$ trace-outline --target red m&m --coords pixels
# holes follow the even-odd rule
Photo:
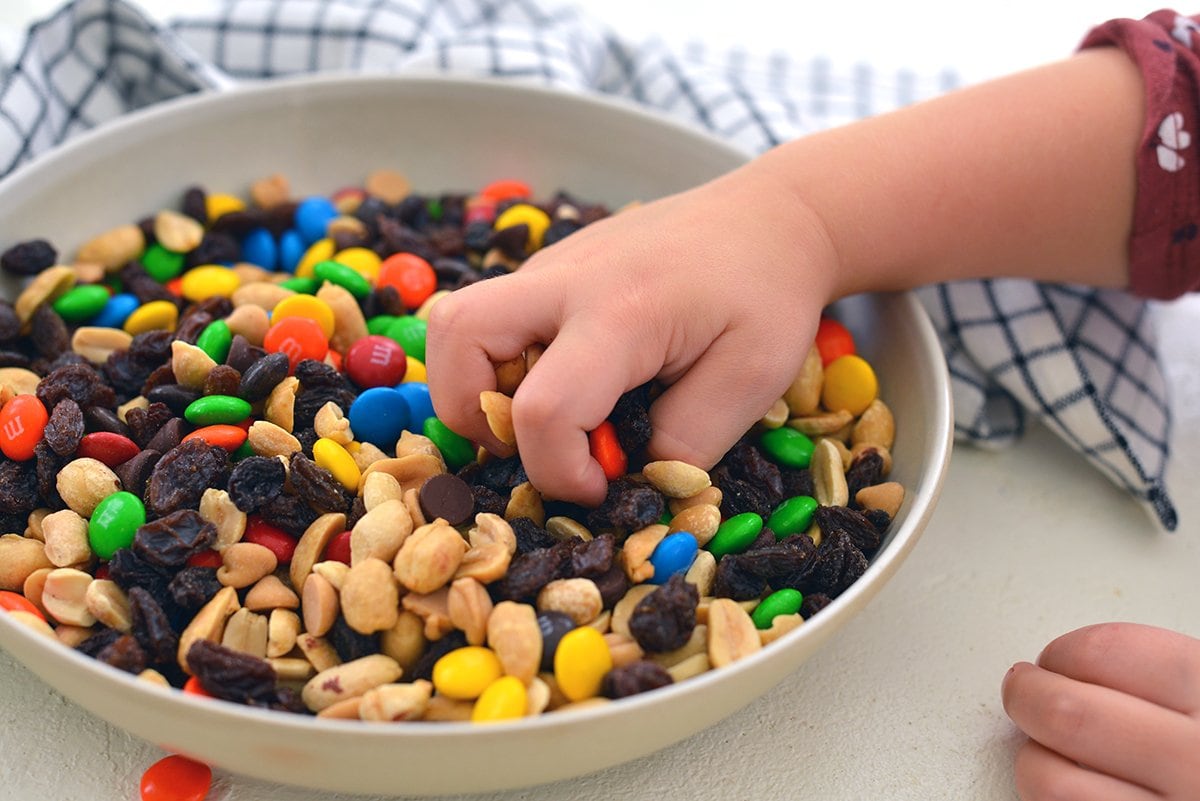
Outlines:
[[[358,340],[346,350],[343,362],[344,370],[357,385],[364,388],[390,386],[396,385],[404,379],[407,369],[407,360],[405,351],[398,343],[388,337],[380,335],[369,335]]]

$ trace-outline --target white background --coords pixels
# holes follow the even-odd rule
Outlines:
[[[702,40],[713,45],[741,46],[753,50],[786,50],[794,54],[827,56],[837,61],[867,62],[885,67],[909,67],[926,72],[952,67],[970,81],[1024,68],[1069,54],[1090,26],[1115,16],[1141,17],[1165,4],[1140,0],[1090,0],[1086,3],[1037,0],[1009,0],[1004,4],[942,0],[865,0],[817,3],[800,0],[752,0],[734,3],[723,0],[582,0],[578,3],[629,37],[660,35],[669,40]],[[58,0],[1,0],[0,26],[18,26],[59,6]],[[193,11],[217,0],[141,0],[147,11],[164,16]],[[1180,12],[1195,13],[1195,9],[1182,6]]]

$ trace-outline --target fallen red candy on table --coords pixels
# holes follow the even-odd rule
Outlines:
[[[211,768],[207,765],[180,755],[170,755],[155,763],[143,774],[140,785],[140,796],[143,801],[202,801],[208,794],[212,780]]]

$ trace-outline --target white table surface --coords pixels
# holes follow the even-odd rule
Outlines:
[[[920,543],[893,581],[815,657],[753,704],[708,730],[654,755],[589,776],[521,791],[474,796],[481,801],[589,801],[603,799],[690,799],[714,801],[807,798],[903,801],[1007,801],[1016,797],[1011,782],[1011,757],[1020,738],[1001,710],[998,685],[1011,662],[1033,658],[1048,640],[1075,627],[1105,620],[1137,620],[1200,635],[1200,495],[1188,491],[1200,474],[1200,357],[1194,336],[1200,317],[1200,298],[1163,307],[1163,343],[1176,417],[1175,463],[1170,479],[1182,523],[1174,535],[1157,532],[1139,508],[1046,431],[1038,428],[1006,452],[956,449],[940,504]],[[139,776],[164,752],[109,725],[67,701],[0,650],[0,800],[136,799]],[[219,772],[207,801],[324,801],[345,797],[264,783]],[[50,3],[4,1],[0,25],[22,21]],[[1136,14],[1143,8],[1100,12]]]

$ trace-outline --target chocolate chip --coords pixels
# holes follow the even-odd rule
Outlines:
[[[425,481],[420,489],[418,498],[421,509],[428,520],[442,518],[454,527],[469,520],[474,510],[475,500],[471,487],[459,477],[450,473],[442,473],[434,476]]]

